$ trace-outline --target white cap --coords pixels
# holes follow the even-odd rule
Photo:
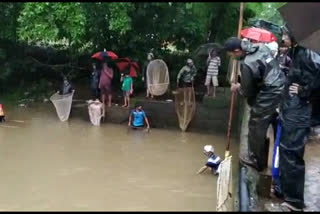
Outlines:
[[[188,63],[193,63],[192,59],[188,58],[190,59],[187,59],[187,63],[190,64]]]
[[[214,150],[214,149],[212,145],[205,145],[204,147],[204,151],[207,152],[212,152],[213,154]]]

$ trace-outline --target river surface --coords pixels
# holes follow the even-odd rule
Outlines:
[[[129,131],[125,125],[118,125],[104,122],[100,127],[91,126],[90,122],[72,115],[68,122],[60,122],[51,104],[41,104],[37,107],[27,108],[15,108],[7,112],[8,122],[0,124],[0,211],[128,211],[215,211],[216,205],[216,189],[217,177],[211,174],[209,170],[200,175],[195,174],[206,162],[206,158],[202,152],[204,144],[213,144],[216,152],[223,160],[226,139],[224,133],[217,135],[190,133],[182,133],[176,130],[152,129],[150,133],[139,131]],[[238,145],[232,141],[231,150],[233,155],[234,175],[237,174],[238,152]]]

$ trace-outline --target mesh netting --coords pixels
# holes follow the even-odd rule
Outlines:
[[[176,112],[178,116],[179,124],[180,127],[182,131],[186,131],[186,128],[187,130],[189,124],[193,118],[195,113],[196,107],[195,95],[193,87],[189,87],[185,88],[179,88],[175,93],[175,100]]]
[[[168,88],[170,82],[169,79],[169,75],[168,68],[166,64],[163,60],[157,59],[152,61],[148,64],[147,71],[147,81],[148,89],[152,95],[159,96],[165,94]]]
[[[67,121],[69,117],[71,109],[72,101],[74,93],[74,89],[71,94],[61,95],[58,93],[53,94],[50,98],[51,102],[54,104],[58,116],[61,121]]]
[[[103,104],[100,102],[89,102],[88,107],[89,117],[92,124],[96,126],[100,126],[101,119],[103,115]]]
[[[222,161],[219,167],[219,175],[217,183],[217,206],[216,211],[233,211],[233,204],[232,177],[232,158],[233,157],[229,156],[223,161]]]

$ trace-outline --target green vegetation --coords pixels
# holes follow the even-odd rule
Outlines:
[[[20,88],[36,88],[37,93],[44,92],[46,87],[51,90],[55,87],[55,83],[61,79],[61,73],[67,74],[75,81],[82,78],[88,78],[91,65],[90,56],[95,52],[105,49],[116,52],[120,57],[129,57],[137,61],[141,66],[146,57],[146,53],[152,49],[157,58],[163,58],[168,64],[171,79],[174,83],[176,74],[184,64],[187,57],[193,57],[192,53],[199,45],[209,42],[223,43],[227,37],[236,35],[239,15],[239,3],[196,3],[160,2],[142,3],[129,2],[121,3],[103,3],[99,2],[87,3],[51,3],[45,2],[19,3],[1,2],[0,7],[1,12],[0,17],[0,93],[8,92]],[[244,23],[248,26],[248,20],[254,18],[261,18],[278,23],[279,15],[276,10],[282,3],[247,3]],[[223,55],[223,63],[222,76],[227,74],[228,61]],[[134,85],[139,89],[144,85],[138,77]],[[202,62],[196,62],[200,68],[203,67]]]

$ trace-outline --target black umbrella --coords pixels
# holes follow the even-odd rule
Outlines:
[[[312,3],[291,3],[291,2],[278,9],[280,12],[292,34],[298,43],[303,47],[311,49],[315,51],[320,51],[320,3],[316,2]]]
[[[197,56],[208,56],[209,54],[213,49],[217,51],[217,53],[220,53],[223,48],[219,43],[208,43],[204,44],[200,46],[194,51],[194,55]]]

